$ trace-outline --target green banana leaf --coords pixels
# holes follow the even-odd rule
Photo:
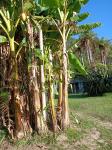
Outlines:
[[[70,65],[73,71],[76,71],[82,75],[86,75],[87,73],[84,67],[74,53],[70,52],[69,51],[68,56]]]
[[[0,36],[0,43],[4,43],[7,42],[7,38],[5,36],[1,35]]]

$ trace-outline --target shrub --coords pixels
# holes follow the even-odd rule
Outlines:
[[[94,69],[90,69],[88,72],[88,74],[86,78],[86,86],[85,90],[88,94],[90,96],[95,96],[102,95],[106,92],[112,92],[112,69],[109,69],[112,67],[101,64],[97,64],[96,68]]]

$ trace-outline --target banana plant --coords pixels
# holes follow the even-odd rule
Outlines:
[[[42,0],[38,0],[39,4],[43,6],[48,6],[49,10],[49,14],[51,12],[53,19],[52,17],[54,23],[57,28],[58,32],[60,33],[61,39],[63,45],[62,50],[62,89],[63,96],[62,99],[62,115],[61,113],[62,119],[62,127],[63,129],[69,126],[69,118],[68,101],[68,75],[67,71],[68,67],[67,56],[67,41],[70,36],[75,33],[76,34],[78,34],[93,27],[96,27],[100,25],[98,24],[93,24],[92,27],[88,25],[82,26],[77,26],[77,23],[83,20],[90,15],[87,13],[83,13],[85,14],[78,15],[80,11],[82,6],[86,4],[89,1],[87,0],[66,0],[61,0],[63,1],[57,0],[48,0],[50,1]],[[81,69],[80,67],[79,71]],[[81,66],[80,64],[79,67]],[[79,62],[78,63],[79,65]]]
[[[32,101],[34,106],[34,110],[36,115],[34,116],[35,120],[35,130],[39,132],[40,133],[45,131],[46,132],[45,130],[47,130],[46,123],[47,122],[46,117],[47,119],[46,110],[46,103],[45,86],[45,78],[44,67],[44,63],[43,59],[41,59],[40,60],[39,73],[40,77],[40,81],[38,84],[36,73],[37,75],[37,60],[35,59],[35,55],[39,52],[40,52],[39,55],[42,58],[44,57],[44,46],[43,39],[44,41],[43,34],[42,24],[45,19],[44,17],[38,15],[43,11],[39,8],[41,7],[37,5],[39,3],[37,2],[33,1],[33,0],[29,2],[32,4],[28,5],[26,2],[26,7],[24,3],[24,7],[23,15],[24,19],[24,24],[28,25],[27,26],[28,36],[29,45],[29,49],[33,55],[30,57],[32,57],[31,66],[31,72],[33,73],[29,73],[34,76],[32,77],[31,75],[31,81],[30,88],[32,84],[33,83],[33,99]],[[39,41],[35,41],[38,42],[39,42],[39,49],[35,48],[34,34],[37,34],[39,35]],[[37,85],[40,85],[40,90],[38,86]],[[38,90],[37,91],[37,86],[38,88]],[[27,10],[26,8],[27,5]],[[33,82],[32,81],[33,78]],[[36,30],[36,33],[35,32]]]
[[[37,16],[36,16],[33,18],[32,19],[39,33],[39,45],[41,56],[40,61],[41,59],[41,64],[40,68],[41,72],[40,71],[41,79],[41,88],[42,106],[44,121],[47,121],[46,118],[47,113],[45,108],[47,107],[46,99],[45,94],[45,85],[46,77],[45,79],[46,74],[45,71],[46,69],[45,62],[44,62],[46,59],[49,60],[48,62],[47,60],[47,64],[49,67],[47,68],[48,72],[47,76],[49,76],[48,82],[48,86],[47,84],[49,90],[48,91],[48,102],[50,107],[49,108],[51,118],[52,118],[50,122],[51,122],[53,131],[56,132],[57,128],[57,125],[56,114],[54,106],[53,91],[53,84],[51,80],[52,72],[51,74],[52,70],[52,67],[49,66],[52,66],[52,63],[49,63],[51,57],[52,56],[50,48],[49,50],[49,52],[50,50],[49,55],[45,55],[45,51],[46,51],[45,47],[46,43],[45,45],[44,40],[43,32],[46,33],[48,32],[44,29],[43,25],[44,27],[43,23],[44,25],[46,22],[46,26],[49,26],[49,24],[47,24],[47,22],[49,19],[49,17],[45,16],[47,17],[39,16],[41,17]]]
[[[20,97],[18,81],[19,80],[18,75],[18,68],[17,57],[19,53],[17,49],[18,46],[14,44],[18,44],[17,43],[15,40],[16,32],[19,24],[22,18],[21,19],[22,9],[22,1],[16,0],[10,0],[5,3],[4,2],[2,3],[1,1],[0,12],[0,27],[4,32],[4,33],[6,36],[10,46],[10,65],[11,73],[9,77],[11,82],[10,84],[9,82],[9,87],[11,87],[11,91],[10,92],[14,94],[11,94],[11,106],[8,107],[10,107],[14,110],[11,111],[13,111],[14,119],[13,119],[15,126],[12,137],[19,138],[21,138],[25,136],[26,135],[26,131],[24,130],[26,127],[26,122],[23,120],[27,118],[23,118],[21,101],[20,102]],[[27,129],[31,131],[30,129],[31,128],[27,126]]]

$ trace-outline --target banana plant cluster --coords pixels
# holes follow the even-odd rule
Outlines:
[[[9,93],[8,101],[7,106],[8,117],[3,114],[2,118],[5,122],[5,126],[12,138],[21,138],[34,131],[38,132],[39,134],[48,132],[48,130],[52,130],[54,132],[65,129],[70,125],[69,115],[68,100],[68,85],[69,77],[68,73],[69,65],[72,65],[72,68],[76,68],[80,73],[87,74],[84,68],[77,57],[73,54],[71,49],[68,49],[67,44],[68,39],[73,35],[81,33],[99,26],[101,24],[97,23],[86,25],[78,25],[79,22],[83,20],[90,15],[87,13],[80,14],[81,7],[87,3],[87,0],[44,0],[10,0],[7,2],[1,2],[0,13],[0,29],[2,34],[0,37],[0,42],[3,48],[4,47],[3,43],[8,43],[10,50],[8,60],[4,63],[6,70],[3,75],[8,79],[0,88],[1,91],[5,91]],[[55,105],[54,96],[54,86],[56,83],[58,86],[58,92],[59,96],[57,105]],[[2,83],[2,79],[0,82]],[[3,95],[2,98],[3,101]]]

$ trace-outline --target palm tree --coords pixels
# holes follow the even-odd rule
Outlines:
[[[105,65],[107,64],[107,57],[110,45],[109,41],[102,38],[103,39],[100,39],[98,43],[99,43],[100,55],[101,59],[101,63]]]
[[[87,57],[88,63],[90,66],[94,66],[95,63],[94,56],[95,51],[96,47],[96,43],[97,45],[96,40],[96,35],[95,34],[91,32],[87,32],[86,34],[82,34],[80,37],[80,42],[79,43],[82,53],[85,53],[84,50],[86,51],[86,55]]]

